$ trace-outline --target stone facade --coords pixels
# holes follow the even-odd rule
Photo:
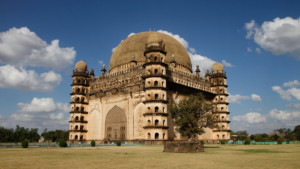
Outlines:
[[[212,72],[207,71],[205,77],[200,77],[200,70],[197,65],[196,74],[193,74],[189,67],[176,61],[176,56],[168,54],[167,46],[173,43],[164,43],[163,38],[169,35],[162,35],[155,32],[149,34],[146,41],[143,55],[144,61],[137,61],[136,57],[132,55],[129,62],[114,64],[107,74],[104,64],[101,76],[95,77],[93,68],[89,73],[86,65],[83,61],[79,61],[75,66],[72,77],[73,78],[71,98],[70,125],[70,133],[69,140],[75,142],[79,141],[86,142],[93,140],[100,142],[105,139],[114,140],[123,140],[132,141],[137,140],[152,141],[181,140],[188,139],[183,137],[175,131],[175,127],[169,114],[167,108],[167,104],[177,103],[184,98],[196,93],[201,92],[209,102],[217,103],[218,109],[216,113],[220,115],[220,129],[216,130],[212,129],[205,129],[206,133],[196,138],[199,140],[211,140],[230,139],[229,120],[229,115],[227,97],[227,90],[226,73],[223,72],[223,67],[220,63],[216,63],[212,68]],[[136,38],[138,34],[128,38]],[[122,43],[116,48],[122,48]],[[142,57],[138,55],[138,60]]]

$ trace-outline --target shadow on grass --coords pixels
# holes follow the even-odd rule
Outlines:
[[[218,146],[204,146],[204,148],[221,148]]]

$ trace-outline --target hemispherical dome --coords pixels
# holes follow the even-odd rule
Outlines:
[[[75,64],[75,69],[79,69],[86,70],[87,68],[87,64],[83,61],[82,60],[80,61]]]
[[[218,71],[223,71],[224,68],[222,64],[217,62],[218,63],[216,63],[212,66],[212,70],[213,72]]]
[[[165,51],[167,52],[165,60],[167,63],[171,61],[172,55],[176,56],[174,57],[176,62],[185,66],[189,69],[192,70],[192,66],[191,61],[189,55],[183,45],[178,41],[174,38],[168,35],[162,33],[156,32],[142,32],[131,36],[122,41],[117,47],[113,53],[110,60],[109,71],[112,74],[111,70],[116,67],[130,62],[132,60],[132,56],[135,56],[135,60],[138,62],[145,62],[146,59],[144,55],[145,50],[145,46],[148,42],[153,40],[157,41],[158,40],[162,40],[165,45]]]

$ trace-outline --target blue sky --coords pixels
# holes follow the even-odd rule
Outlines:
[[[176,37],[186,48],[192,59],[194,68],[198,63],[202,73],[217,61],[225,64],[225,71],[227,72],[230,97],[230,111],[231,127],[232,131],[246,130],[250,133],[269,133],[275,129],[283,127],[293,129],[295,125],[300,124],[300,85],[299,80],[300,38],[299,1],[168,1],[105,1],[72,1],[0,1],[0,116],[0,126],[14,128],[16,124],[26,127],[38,127],[40,132],[45,128],[52,129],[68,129],[69,106],[71,87],[71,73],[76,62],[82,59],[88,64],[88,68],[94,68],[96,76],[101,75],[102,64],[109,65],[110,57],[114,48],[131,33],[137,33],[152,30],[160,31]]]

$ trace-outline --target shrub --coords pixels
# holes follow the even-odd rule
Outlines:
[[[282,144],[283,140],[284,139],[279,138],[278,140],[277,138],[277,144]]]
[[[91,142],[91,146],[94,147],[95,145],[95,141],[93,139]]]
[[[290,144],[290,139],[287,139],[286,143],[289,144]]]
[[[202,140],[201,139],[200,144],[204,144],[204,141]]]
[[[251,141],[250,139],[245,139],[245,145],[249,145]]]
[[[66,142],[63,138],[61,141],[60,139],[59,146],[60,147],[66,147]]]
[[[121,142],[119,141],[116,142],[117,146],[121,146]]]
[[[225,144],[225,140],[221,140],[221,144]]]
[[[22,142],[22,146],[23,148],[27,148],[28,146],[28,141],[27,140],[23,140]]]

